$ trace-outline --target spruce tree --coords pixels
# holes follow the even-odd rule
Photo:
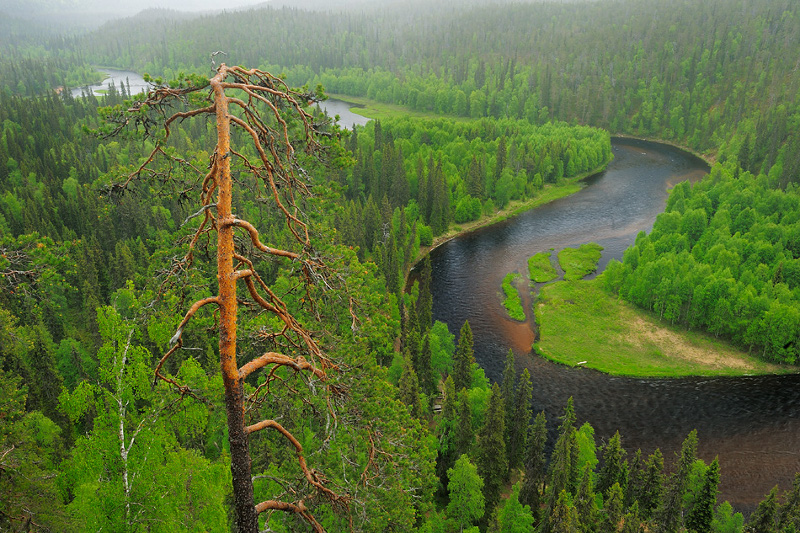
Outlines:
[[[603,465],[600,471],[596,489],[607,498],[608,491],[614,483],[618,483],[623,490],[627,485],[627,474],[623,464],[625,452],[621,445],[621,438],[618,430],[603,449]]]
[[[682,516],[683,498],[686,491],[692,466],[696,459],[697,439],[696,430],[693,430],[683,442],[677,471],[671,476],[657,515],[657,532],[662,533],[674,533],[679,531],[682,526]]]
[[[515,411],[510,423],[511,427],[508,451],[509,459],[509,467],[513,469],[522,466],[526,449],[528,444],[528,427],[531,419],[532,401],[532,385],[530,375],[528,369],[524,369],[519,379],[514,405]]]
[[[540,507],[542,486],[546,477],[546,466],[545,447],[547,439],[546,418],[544,412],[538,412],[535,421],[528,427],[529,438],[525,461],[525,471],[522,489],[520,495],[520,501],[524,504],[529,505],[534,512],[535,518],[538,516]]]
[[[504,401],[505,410],[504,414],[505,426],[505,436],[506,450],[510,450],[510,444],[511,430],[515,408],[515,393],[516,377],[515,360],[513,352],[510,348],[505,361],[500,390]]]
[[[420,351],[418,357],[417,371],[422,390],[429,396],[433,396],[437,389],[437,384],[434,378],[434,373],[432,367],[432,354],[430,342],[430,335],[426,332],[420,346]]]
[[[619,531],[623,516],[623,491],[618,483],[614,483],[609,489],[607,498],[605,500],[604,516],[599,529],[605,533],[609,533]]]
[[[709,466],[706,472],[703,484],[694,506],[686,519],[686,528],[690,531],[701,533],[711,530],[710,529],[717,501],[718,486],[720,478],[720,470],[718,458],[715,458]]]
[[[487,509],[491,512],[499,501],[502,487],[507,478],[508,466],[505,447],[504,430],[504,403],[499,387],[496,382],[492,388],[484,424],[478,436],[478,446],[477,461],[478,471],[484,481],[484,493]]]
[[[578,448],[575,436],[575,416],[572,396],[568,400],[559,430],[559,435],[554,448],[550,464],[550,483],[554,491],[553,497],[563,489],[573,495],[577,480],[577,468]]]
[[[456,391],[471,388],[472,376],[472,366],[475,361],[473,349],[473,336],[468,321],[465,321],[460,331],[457,347],[454,356],[453,378]]]
[[[634,501],[630,507],[629,512],[625,514],[622,533],[640,533],[642,530],[642,526],[639,514],[639,509],[638,502]]]
[[[453,383],[452,377],[448,376],[444,384],[444,393],[442,414],[437,427],[437,431],[439,438],[439,442],[436,472],[442,483],[443,488],[447,486],[447,472],[452,466],[457,456],[456,451],[456,444],[457,412],[458,402]]]
[[[776,484],[764,500],[760,502],[756,510],[750,517],[744,530],[749,533],[778,533],[776,521],[778,506],[777,498],[778,492],[778,487]]]
[[[457,417],[455,433],[455,446],[456,456],[463,454],[467,454],[471,450],[474,439],[474,433],[472,425],[472,413],[468,393],[464,388],[458,394]]]
[[[420,418],[424,415],[424,411],[417,374],[414,370],[410,355],[407,353],[405,358],[403,370],[399,382],[399,398],[404,404],[408,406],[411,414],[416,418]]]
[[[457,413],[457,406],[458,399],[452,376],[448,376],[444,382],[444,393],[442,409],[442,421],[455,421]]]
[[[547,514],[552,514],[557,504],[556,495],[563,492],[571,496],[575,492],[577,481],[577,467],[579,450],[577,440],[575,426],[575,416],[572,396],[567,403],[559,430],[559,434],[550,461],[550,494],[547,506]],[[543,533],[550,533],[549,522],[543,521]]]
[[[794,480],[792,490],[786,497],[786,500],[779,513],[779,528],[783,530],[790,530],[793,526],[795,531],[800,531],[800,473],[797,473]]]
[[[579,533],[581,529],[581,522],[575,506],[571,504],[570,497],[566,490],[562,490],[558,495],[558,497],[553,506],[552,512],[547,514],[544,521],[542,530],[551,533]]]
[[[575,506],[579,516],[581,517],[582,529],[583,533],[594,533],[597,529],[597,508],[595,502],[595,492],[593,488],[592,469],[589,463],[584,465],[582,477],[578,489],[575,500]]]
[[[635,500],[639,502],[641,515],[646,520],[650,519],[661,504],[664,487],[664,460],[661,451],[657,448],[654,453],[649,456],[644,466],[641,486],[637,488]]]
[[[419,279],[419,295],[417,299],[417,313],[420,330],[423,334],[432,328],[432,295],[431,291],[432,281],[432,273],[431,269],[430,256],[426,255],[422,262],[422,266]]]

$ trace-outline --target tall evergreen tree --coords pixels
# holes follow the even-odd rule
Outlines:
[[[437,462],[437,474],[442,482],[442,486],[446,488],[447,482],[447,471],[452,467],[456,457],[456,437],[458,406],[457,396],[454,387],[452,377],[448,376],[444,384],[444,393],[442,413],[437,426],[437,431],[439,438],[439,442]]]
[[[664,488],[664,461],[661,451],[657,448],[654,453],[649,456],[644,466],[641,485],[637,486],[635,494],[635,500],[639,502],[641,515],[645,520],[649,520],[655,511],[660,507]]]
[[[401,375],[398,387],[399,389],[399,398],[404,404],[408,406],[411,413],[415,418],[421,418],[424,414],[424,408],[421,397],[418,377],[413,367],[410,354],[407,353],[405,357],[403,371]]]
[[[430,340],[430,334],[426,332],[420,346],[418,358],[417,370],[420,383],[422,389],[427,395],[432,396],[436,391],[437,385],[432,367],[432,354]]]
[[[599,529],[605,533],[610,533],[619,531],[623,516],[623,491],[618,483],[615,483],[609,488],[607,497],[605,499],[604,516]]]
[[[639,509],[638,502],[634,501],[630,507],[629,512],[625,514],[622,533],[642,533],[642,526],[639,514]]]
[[[547,514],[553,514],[557,502],[556,497],[563,492],[570,495],[574,494],[577,482],[577,468],[579,451],[577,442],[575,424],[575,416],[572,396],[568,400],[559,430],[559,435],[551,456],[549,473],[550,485],[550,494],[547,507]],[[548,521],[543,521],[544,533],[550,533]]]
[[[595,501],[595,492],[593,488],[592,469],[590,464],[586,463],[583,468],[583,472],[576,496],[575,501],[575,506],[578,514],[581,518],[582,529],[583,533],[592,533],[597,531],[597,507]]]
[[[697,439],[696,430],[693,430],[683,442],[677,471],[670,477],[661,506],[657,514],[657,532],[662,533],[677,533],[683,525],[682,511],[683,499],[687,489],[692,466],[696,459]]]
[[[559,494],[554,504],[551,512],[545,515],[543,522],[543,531],[547,531],[553,533],[579,533],[581,529],[581,522],[576,509],[570,500],[570,496],[566,490],[562,490]]]
[[[453,379],[456,390],[467,389],[471,388],[472,376],[472,366],[475,361],[473,349],[473,336],[468,321],[465,321],[461,329],[456,350],[454,356]]]
[[[419,279],[419,295],[417,299],[417,311],[419,327],[422,333],[429,331],[432,325],[432,295],[431,291],[432,281],[432,276],[430,256],[426,255],[422,262],[422,266]]]
[[[715,458],[709,466],[706,472],[702,487],[691,511],[686,519],[686,528],[691,532],[702,533],[710,530],[717,501],[718,486],[720,478],[720,468],[718,458]]]
[[[528,427],[529,439],[525,461],[525,474],[519,500],[524,504],[529,505],[538,521],[543,485],[546,478],[546,464],[545,449],[547,438],[546,418],[543,411],[538,413],[534,422]]]
[[[468,394],[465,388],[458,393],[457,417],[455,433],[455,444],[456,456],[469,453],[473,444],[475,435],[472,425],[472,412]]]
[[[744,530],[749,533],[777,533],[777,520],[778,504],[777,500],[778,492],[778,487],[776,484],[771,490],[765,499],[760,502],[756,510],[750,517]]]
[[[515,396],[516,377],[515,360],[513,350],[509,349],[505,362],[500,390],[504,401],[505,410],[504,414],[505,426],[505,436],[506,450],[510,450],[510,442],[512,422],[515,410]]]
[[[528,428],[531,419],[532,403],[532,385],[529,370],[526,368],[520,376],[514,403],[515,412],[510,422],[511,427],[508,451],[510,468],[516,468],[522,465],[528,444]]]
[[[478,444],[477,461],[478,471],[484,481],[484,494],[487,507],[491,512],[499,501],[502,487],[507,478],[508,466],[506,454],[504,434],[504,401],[499,387],[496,382],[492,388],[484,424],[478,435]]]
[[[608,491],[614,483],[618,483],[623,490],[627,487],[627,470],[624,466],[624,457],[626,452],[621,445],[621,438],[618,430],[603,449],[603,465],[600,471],[596,489],[607,498]]]
[[[786,501],[781,507],[779,515],[779,528],[783,530],[792,530],[789,528],[794,527],[795,531],[800,531],[800,473],[796,473],[792,489],[786,497]]]

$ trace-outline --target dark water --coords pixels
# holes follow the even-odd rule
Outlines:
[[[503,276],[513,270],[527,277],[527,258],[537,252],[560,249],[594,241],[605,247],[600,265],[602,269],[612,257],[619,259],[640,230],[649,231],[657,214],[664,210],[668,187],[685,180],[697,181],[709,170],[705,162],[672,147],[640,141],[615,139],[613,143],[615,158],[606,171],[588,179],[589,185],[578,193],[512,219],[447,242],[431,253],[434,318],[447,323],[454,335],[468,318],[474,334],[476,359],[492,380],[500,380],[504,359],[510,347],[516,355],[518,373],[527,366],[534,382],[534,412],[544,410],[551,425],[555,425],[568,399],[572,395],[579,422],[588,421],[595,427],[598,446],[619,430],[625,447],[631,453],[640,447],[647,455],[660,446],[669,468],[673,463],[682,441],[693,428],[698,430],[700,458],[710,462],[718,453],[722,469],[721,496],[741,511],[750,511],[776,483],[788,490],[796,471],[800,471],[800,375],[738,378],[640,379],[610,377],[588,369],[563,367],[529,353],[535,335],[530,324],[507,319],[498,294]]]

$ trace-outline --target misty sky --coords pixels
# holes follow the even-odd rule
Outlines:
[[[232,9],[266,3],[266,0],[0,0],[0,11],[15,13],[27,12],[32,13],[76,12],[115,13],[133,14],[147,8],[160,7],[183,11],[196,11]]]

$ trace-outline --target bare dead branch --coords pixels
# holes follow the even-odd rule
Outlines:
[[[240,379],[244,379],[255,371],[271,364],[289,367],[298,372],[305,370],[309,371],[323,381],[327,379],[325,372],[317,368],[300,356],[295,359],[280,353],[268,352],[254,360],[247,363],[239,369],[239,373]]]

